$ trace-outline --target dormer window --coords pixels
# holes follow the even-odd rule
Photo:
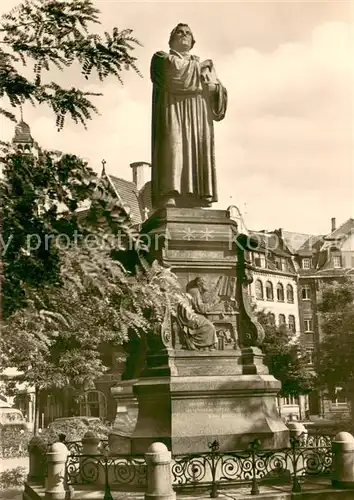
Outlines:
[[[310,269],[311,267],[311,259],[309,258],[303,258],[302,261],[302,269]]]
[[[341,256],[339,255],[337,255],[332,257],[333,261],[332,259],[333,264],[333,268],[340,268],[342,267]]]

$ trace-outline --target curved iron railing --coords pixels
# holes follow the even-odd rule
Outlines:
[[[261,484],[279,482],[291,484],[292,492],[300,492],[302,488],[302,483],[305,478],[317,475],[327,475],[331,472],[332,462],[331,437],[327,436],[311,436],[305,435],[290,438],[290,447],[276,450],[262,450],[258,440],[253,441],[245,451],[220,451],[218,441],[210,442],[208,453],[178,455],[173,457],[171,467],[173,487],[177,490],[193,487],[207,487],[211,489],[210,496],[215,499],[218,495],[218,490],[233,485],[249,484],[251,489],[250,493],[254,495],[259,493]],[[70,451],[66,466],[66,480],[68,485],[83,484],[97,484],[104,487],[105,493],[104,500],[112,500],[111,488],[146,486],[146,464],[144,456],[132,455],[109,455],[108,448],[104,447],[107,452],[94,455],[84,455],[76,452],[83,449],[76,443],[67,443]]]
[[[301,492],[301,481],[304,477],[318,475],[325,475],[330,473],[332,464],[332,453],[331,446],[310,446],[304,443],[303,438],[291,438],[291,447],[275,450],[262,450],[258,440],[252,442],[247,450],[241,451],[220,452],[217,440],[209,444],[210,452],[202,454],[190,454],[174,457],[171,469],[174,486],[178,489],[188,486],[211,486],[211,497],[215,499],[219,487],[223,487],[233,484],[251,484],[251,494],[259,494],[259,482],[272,481],[292,481],[292,492]]]

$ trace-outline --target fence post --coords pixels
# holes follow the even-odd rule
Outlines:
[[[171,461],[171,453],[163,443],[157,442],[151,444],[145,456],[147,467],[147,491],[145,494],[145,500],[176,500],[176,494],[172,488]]]
[[[47,453],[47,462],[48,466],[47,473],[47,480],[45,492],[45,500],[64,500],[66,495],[65,486],[65,472],[66,462],[69,452],[66,446],[62,442],[57,442],[52,444]]]
[[[27,482],[35,482],[43,483],[45,476],[45,468],[46,470],[45,461],[45,449],[46,445],[44,441],[39,439],[38,437],[34,437],[28,442],[29,464],[29,472],[27,476]]]
[[[332,471],[332,486],[335,488],[347,489],[354,488],[354,438],[349,432],[339,432],[335,437],[332,443],[333,460]]]

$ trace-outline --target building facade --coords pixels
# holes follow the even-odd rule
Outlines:
[[[289,249],[293,254],[298,276],[298,293],[300,332],[300,339],[309,354],[309,369],[314,370],[313,361],[322,338],[321,319],[318,306],[321,301],[323,289],[327,283],[341,280],[354,275],[354,219],[349,219],[337,228],[334,217],[331,221],[331,231],[326,235],[300,235],[296,233],[283,232],[284,241]],[[312,418],[338,419],[346,419],[350,413],[348,403],[341,393],[341,388],[337,387],[334,395],[317,391],[313,391],[309,396],[309,413]]]

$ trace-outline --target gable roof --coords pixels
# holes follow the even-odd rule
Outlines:
[[[342,224],[336,229],[325,237],[326,240],[338,240],[345,236],[346,236],[354,232],[354,218],[350,218]]]
[[[122,202],[130,207],[130,215],[132,220],[134,224],[142,224],[143,219],[139,202],[139,193],[134,183],[114,176],[106,173],[106,175],[110,181],[115,192],[115,193]]]
[[[282,231],[283,240],[288,248],[292,253],[295,253],[314,237],[314,236],[308,234],[286,231]]]

